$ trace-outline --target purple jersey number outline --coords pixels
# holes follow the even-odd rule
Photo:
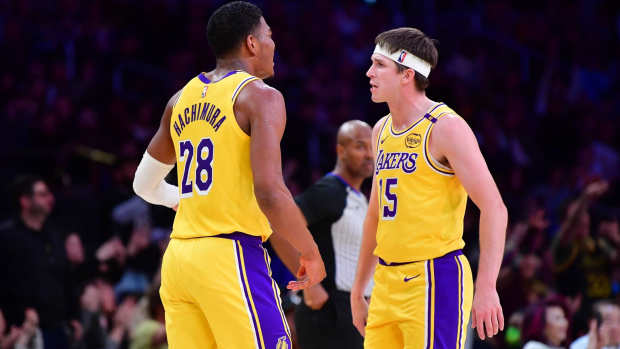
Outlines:
[[[397,205],[398,201],[397,196],[393,191],[397,186],[398,178],[385,178],[385,192],[383,192],[383,182],[380,178],[380,187],[381,195],[386,201],[386,205],[383,205],[382,204],[383,200],[380,199],[380,205],[382,205],[382,211],[382,219],[387,220],[392,220],[395,218],[397,211]]]
[[[193,182],[188,179],[194,154],[194,146],[191,140],[186,140],[180,141],[179,154],[180,152],[179,163],[185,162],[181,185],[181,197],[185,198],[193,196],[193,186],[199,195],[207,195],[212,185],[213,179],[213,170],[212,166],[214,145],[210,138],[202,138],[196,148],[196,168]],[[207,177],[203,181],[203,175]],[[207,152],[206,156],[203,155]]]

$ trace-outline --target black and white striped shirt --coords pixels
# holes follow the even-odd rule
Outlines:
[[[295,200],[306,218],[310,230],[318,246],[326,268],[327,276],[322,284],[328,292],[336,290],[350,292],[353,284],[362,237],[363,223],[368,206],[368,202],[365,196],[350,186],[340,176],[330,173],[315,183],[303,193],[297,196]],[[365,295],[369,296],[372,289],[372,281],[365,291]]]

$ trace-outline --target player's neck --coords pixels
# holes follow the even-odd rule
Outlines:
[[[364,180],[364,178],[359,178],[350,173],[339,163],[337,163],[335,169],[331,172],[334,174],[340,177],[350,186],[356,190],[359,191]]]
[[[219,78],[225,75],[231,71],[237,70],[241,70],[253,74],[249,65],[247,61],[237,58],[221,58],[217,59],[216,66],[214,70],[209,74],[212,74],[215,79]]]
[[[393,127],[395,131],[402,130],[410,126],[415,122],[424,116],[434,102],[426,97],[425,93],[405,93],[398,95],[393,101],[388,101],[388,105],[392,119]]]

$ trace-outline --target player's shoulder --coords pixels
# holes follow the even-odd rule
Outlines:
[[[247,97],[258,98],[259,102],[260,101],[283,100],[283,96],[281,92],[277,89],[269,85],[260,79],[255,79],[247,84],[239,96],[240,99],[244,95]]]
[[[464,119],[454,111],[449,111],[436,120],[435,123],[433,133],[446,133],[450,134],[464,132],[462,131],[470,130],[469,126],[465,119]]]
[[[176,92],[176,93],[172,95],[168,101],[167,106],[168,108],[172,108],[175,106],[179,99],[182,93],[183,89],[184,88],[180,89]]]

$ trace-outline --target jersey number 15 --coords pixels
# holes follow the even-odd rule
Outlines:
[[[379,179],[380,189],[380,204],[381,216],[383,220],[392,220],[395,218],[397,211],[397,206],[398,202],[397,195],[393,191],[397,186],[398,178],[385,178],[385,182],[383,182],[383,179]],[[387,203],[383,206],[383,200]]]

